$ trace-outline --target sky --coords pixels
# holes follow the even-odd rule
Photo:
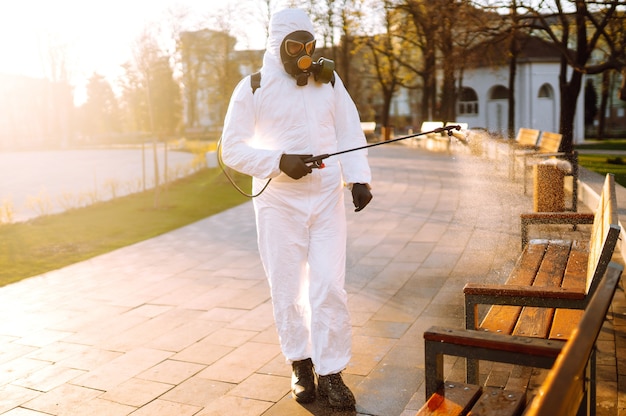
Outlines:
[[[239,29],[240,47],[264,49],[264,27],[261,20],[263,0],[44,0],[0,0],[0,73],[23,75],[42,79],[50,74],[49,50],[61,51],[67,63],[70,82],[77,89],[75,101],[80,104],[80,94],[88,78],[95,72],[105,76],[112,83],[122,73],[121,64],[132,59],[132,45],[147,26],[158,27],[168,31],[172,26],[171,10],[178,14],[186,11],[184,20],[185,29],[214,28],[209,24],[210,16],[226,14],[218,11],[229,5],[234,12],[248,14],[231,20],[249,20],[244,29]],[[244,12],[244,4],[258,12]]]

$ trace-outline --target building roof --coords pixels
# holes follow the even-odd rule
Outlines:
[[[561,51],[552,43],[534,36],[525,35],[518,40],[520,48],[517,58],[518,63],[543,62],[559,62],[561,58]],[[483,43],[470,52],[471,57],[470,62],[475,63],[471,66],[477,67],[496,66],[507,65],[509,61],[509,45],[507,39],[502,39]]]

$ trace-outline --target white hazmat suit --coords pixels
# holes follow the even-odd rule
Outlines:
[[[280,56],[281,43],[286,35],[301,29],[314,34],[312,23],[304,11],[294,9],[286,9],[273,15],[269,26],[269,36],[261,70],[261,86],[253,93],[249,76],[243,79],[234,91],[225,120],[222,141],[222,158],[226,165],[253,177],[253,193],[258,192],[270,177],[271,182],[265,191],[254,199],[259,251],[270,286],[276,324],[282,351],[289,363],[311,357],[319,375],[334,374],[346,368],[351,356],[351,327],[344,287],[346,254],[346,225],[343,184],[361,183],[369,185],[371,178],[366,151],[361,150],[326,159],[324,167],[296,180],[281,172],[279,165],[282,154],[327,154],[362,146],[366,144],[356,107],[336,73],[334,83],[318,83],[311,78],[306,86],[297,86],[294,78],[285,71]]]

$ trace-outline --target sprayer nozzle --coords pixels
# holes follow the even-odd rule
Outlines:
[[[467,134],[464,133],[459,131],[453,131],[451,130],[450,132],[453,137],[454,137],[462,143],[466,145],[469,143],[468,139]]]

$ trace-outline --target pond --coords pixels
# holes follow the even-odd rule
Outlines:
[[[0,222],[7,222],[6,209],[10,210],[13,222],[24,221],[40,215],[55,213],[143,190],[153,187],[155,182],[155,150],[151,145],[145,148],[91,149],[11,152],[0,152]],[[163,146],[156,149],[160,182],[164,181],[166,160],[168,180],[191,173],[194,155],[188,152],[168,151],[166,156]]]

